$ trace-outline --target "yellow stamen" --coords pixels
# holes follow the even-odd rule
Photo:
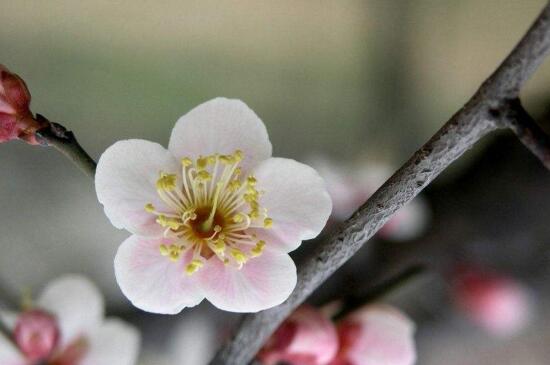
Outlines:
[[[171,191],[175,189],[176,185],[176,175],[174,174],[169,174],[161,172],[160,177],[157,181],[156,185],[157,189],[165,191]]]
[[[209,181],[212,177],[210,173],[204,170],[200,170],[197,175],[197,179],[200,181],[204,182]]]
[[[161,244],[159,248],[160,252],[162,256],[167,256],[169,255],[169,251],[168,247],[164,244]]]
[[[183,167],[188,167],[192,165],[193,163],[191,159],[187,157],[185,157],[181,159],[181,163]]]
[[[262,240],[261,239],[251,251],[252,256],[255,257],[260,256],[262,253],[265,246],[265,241]]]
[[[242,151],[236,150],[231,154],[221,155],[216,153],[195,158],[184,157],[180,160],[182,168],[181,181],[177,174],[162,172],[156,182],[156,186],[160,199],[167,203],[160,213],[151,202],[145,205],[145,211],[154,214],[157,223],[164,228],[164,237],[177,240],[173,243],[159,245],[159,254],[174,262],[183,259],[184,252],[192,251],[193,259],[184,265],[184,271],[190,276],[206,264],[206,258],[215,255],[221,262],[240,268],[249,260],[262,254],[266,245],[264,241],[258,239],[248,228],[271,228],[274,220],[267,216],[267,210],[259,204],[263,192],[256,189],[259,183],[254,175],[243,175],[239,165],[245,156]]]
[[[186,267],[185,272],[186,270],[187,275],[192,275],[197,271],[204,265],[202,261],[198,259],[193,259]]]
[[[221,186],[222,188],[222,183],[218,182],[216,186],[216,189],[214,195],[214,199],[211,211],[209,216],[206,221],[205,221],[201,224],[200,229],[204,232],[208,232],[211,230],[216,211],[218,202],[218,198],[220,194]]]
[[[246,255],[240,250],[235,248],[230,251],[231,255],[235,260],[237,263],[241,265],[247,262],[247,258]]]
[[[244,221],[244,217],[242,213],[238,213],[234,215],[232,219],[234,223],[240,223]]]

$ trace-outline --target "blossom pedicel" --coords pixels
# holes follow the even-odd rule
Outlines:
[[[296,283],[296,268],[288,253],[298,247],[303,240],[314,238],[323,229],[331,210],[331,201],[321,177],[311,167],[289,159],[271,157],[272,148],[264,124],[242,101],[218,98],[200,105],[179,119],[172,132],[168,150],[158,144],[142,140],[119,141],[105,151],[99,160],[96,176],[96,191],[108,217],[117,228],[124,228],[133,233],[120,247],[115,259],[115,269],[117,280],[123,292],[135,306],[150,312],[173,314],[207,299],[220,309],[238,312],[256,312],[279,304],[289,296]]]
[[[6,326],[12,331],[13,342],[0,334],[0,365],[28,365],[35,364],[58,365],[132,365],[136,363],[139,344],[139,335],[134,328],[117,319],[103,319],[103,299],[95,286],[86,279],[78,276],[67,276],[56,280],[47,286],[33,307],[18,314],[2,312],[0,316]]]
[[[31,96],[25,83],[20,77],[12,73],[4,66],[0,64],[0,143],[16,139],[20,139],[25,141],[30,144],[39,144],[35,137],[35,132],[44,126],[43,122],[35,120],[29,108],[30,106]]]

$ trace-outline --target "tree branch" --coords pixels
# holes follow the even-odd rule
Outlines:
[[[357,252],[360,247],[400,208],[411,200],[447,167],[484,136],[504,125],[495,116],[501,116],[497,111],[508,109],[509,101],[517,98],[521,87],[547,55],[550,47],[550,5],[547,5],[523,38],[499,67],[482,85],[464,107],[460,110],[377,191],[358,210],[353,216],[344,223],[338,231],[318,247],[317,254],[309,258],[299,267],[297,287],[286,301],[277,307],[255,314],[246,315],[236,333],[217,354],[210,364],[215,365],[240,365],[249,363],[263,344],[283,320],[301,303],[327,278]]]
[[[93,178],[95,175],[96,163],[80,145],[73,133],[60,124],[48,121],[44,116],[38,114],[36,118],[39,121],[43,121],[47,122],[48,127],[42,129],[36,132],[37,139],[45,145],[53,147],[64,155],[76,165],[87,175]]]
[[[543,164],[546,168],[550,170],[550,138],[539,126],[522,106],[519,99],[513,99],[509,101],[508,107],[504,111],[504,116],[503,121],[505,124],[518,138]]]

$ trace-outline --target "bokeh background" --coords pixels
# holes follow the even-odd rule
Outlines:
[[[544,5],[545,0],[451,0],[229,1],[191,0],[139,1],[62,1],[0,0],[0,61],[27,81],[33,95],[32,110],[70,127],[95,159],[116,140],[139,137],[166,144],[175,120],[198,103],[220,95],[242,99],[266,122],[276,155],[304,160],[319,155],[341,165],[360,162],[368,168],[368,162],[399,166],[454,113],[507,54]],[[531,286],[537,302],[536,323],[516,338],[492,339],[448,310],[444,281],[437,275],[425,279],[393,298],[418,322],[418,364],[546,364],[550,353],[545,289],[550,279],[547,271],[550,234],[544,224],[549,206],[550,179],[520,145],[505,133],[483,142],[446,172],[425,195],[433,208],[433,220],[427,233],[412,244],[419,243],[495,267],[521,278]],[[108,301],[110,313],[123,316],[143,329],[144,343],[140,364],[173,364],[196,349],[209,354],[217,341],[207,329],[214,323],[224,323],[227,332],[237,316],[217,312],[207,303],[177,316],[155,316],[136,311],[121,294],[114,279],[112,261],[118,245],[129,234],[112,228],[96,200],[93,182],[55,151],[12,142],[0,147],[0,281],[4,296],[13,300],[28,288],[38,291],[48,280],[69,272],[84,273],[100,286]],[[544,125],[550,100],[550,62],[545,63],[522,92],[524,104]],[[359,256],[343,272],[350,275],[368,272]],[[337,295],[330,284],[320,291],[322,299]],[[408,251],[410,243],[402,243],[388,251]]]

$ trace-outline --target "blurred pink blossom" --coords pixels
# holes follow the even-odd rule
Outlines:
[[[44,122],[40,122],[34,119],[29,107],[30,107],[31,95],[24,81],[18,76],[12,73],[4,66],[0,64],[0,143],[15,139],[20,139],[32,144],[38,144],[34,133],[39,129],[44,127]]]
[[[31,309],[18,314],[4,311],[0,311],[0,318],[6,327],[12,331],[12,341],[0,333],[0,365],[33,365],[39,363],[46,363],[50,365],[133,365],[137,360],[139,345],[139,335],[136,329],[118,319],[110,318],[104,319],[104,305],[102,296],[94,285],[83,277],[71,275],[54,280],[47,286]]]
[[[414,340],[415,325],[407,316],[397,309],[386,305],[375,304],[377,305],[368,305],[346,317],[338,325],[338,332],[340,343],[340,348],[335,358],[329,365],[413,365],[416,360],[416,352]]]
[[[526,327],[532,317],[533,307],[529,291],[518,281],[510,277],[469,267],[468,268],[461,267],[456,272],[453,278],[453,295],[455,304],[459,310],[474,322],[491,334],[500,337],[509,336],[517,333]]]
[[[336,354],[338,347],[338,338],[334,324],[317,309],[307,305],[303,305],[294,312],[279,328],[273,335],[260,352],[258,356],[259,360],[265,365],[277,365],[280,361],[294,365],[326,365],[333,359]]]
[[[341,221],[345,220],[358,208],[391,176],[392,170],[388,164],[365,162],[353,165],[336,165],[325,159],[319,157],[311,159],[311,163],[326,181],[328,190],[333,202],[332,220]],[[393,241],[404,241],[416,238],[424,232],[430,218],[430,210],[426,201],[419,195],[411,202],[399,210],[378,232],[378,236]]]

